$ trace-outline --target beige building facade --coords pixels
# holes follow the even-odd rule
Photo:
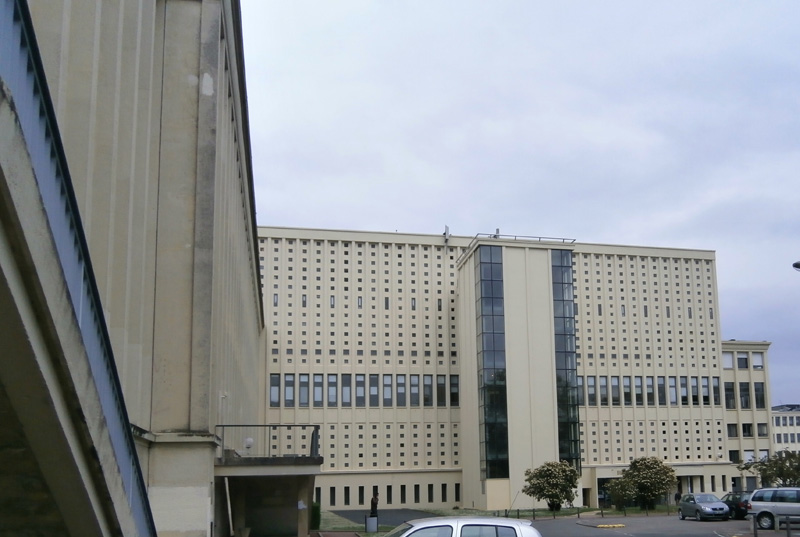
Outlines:
[[[20,485],[6,490],[29,506],[15,511],[0,506],[1,526],[51,535],[145,535],[186,536],[230,535],[250,529],[252,535],[307,533],[314,476],[320,469],[316,431],[303,451],[279,452],[288,457],[265,457],[263,325],[239,3],[231,0],[94,2],[86,0],[2,0],[3,50],[0,59],[0,199],[4,207],[0,243],[0,301],[7,352],[0,363],[0,410],[12,426],[0,436],[0,478]],[[42,513],[34,520],[23,513]]]
[[[314,496],[327,508],[364,509],[375,490],[386,507],[459,506],[495,509],[531,507],[531,499],[521,494],[525,470],[551,460],[567,459],[582,470],[579,499],[586,505],[597,505],[606,482],[619,476],[633,458],[654,455],[672,466],[679,478],[674,490],[722,493],[748,484],[736,467],[735,457],[769,450],[770,435],[762,436],[769,407],[766,366],[769,343],[723,342],[721,338],[714,252],[698,250],[585,244],[566,239],[489,235],[472,237],[263,227],[259,229],[261,281],[265,298],[266,354],[269,394],[265,402],[267,423],[315,423],[321,426],[321,453],[325,459]],[[729,367],[729,354],[747,356],[748,367]],[[733,384],[736,401],[725,400]]]

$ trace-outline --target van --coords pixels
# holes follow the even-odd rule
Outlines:
[[[800,488],[790,487],[783,487],[779,488],[767,488],[759,489],[753,492],[747,504],[747,510],[761,529],[774,529],[776,522],[780,523],[784,517],[800,518]]]

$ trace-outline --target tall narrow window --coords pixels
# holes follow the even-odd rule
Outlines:
[[[447,394],[446,375],[437,375],[436,400],[437,406],[446,406],[447,402]]]
[[[719,377],[712,377],[712,384],[713,404],[717,406],[721,404],[720,381]]]
[[[711,404],[710,396],[709,383],[709,377],[701,377],[702,395],[702,399],[703,405],[708,406]]]
[[[309,374],[299,374],[299,385],[298,398],[300,407],[309,407]]]
[[[406,400],[406,374],[398,374],[396,377],[396,405],[399,407],[405,407],[407,403]]]
[[[413,373],[410,377],[410,406],[415,407],[420,406],[420,386],[419,384],[420,380],[419,375]]]
[[[423,405],[427,407],[428,406],[433,406],[433,380],[432,375],[423,375]]]
[[[295,387],[294,382],[295,379],[294,374],[285,374],[284,379],[285,384],[284,389],[284,403],[286,407],[294,407],[295,402],[294,397],[294,391]]]
[[[338,406],[338,376],[335,374],[328,374],[328,396],[327,407],[334,407]]]
[[[323,407],[323,391],[324,389],[323,384],[324,378],[322,374],[313,374],[313,395],[314,401],[313,403],[314,407]]]
[[[280,407],[280,374],[270,374],[270,407]]]
[[[459,375],[450,375],[450,407],[458,407],[460,403],[459,382]]]
[[[664,376],[659,376],[657,379],[658,401],[658,405],[663,406],[667,405],[666,387],[665,380],[666,380]]]
[[[342,382],[341,391],[341,407],[350,407],[352,404],[352,394],[351,390],[352,374],[342,374],[341,378]]]
[[[654,406],[655,404],[654,379],[651,375],[646,378],[646,394],[647,392],[646,398],[648,406]]]
[[[735,385],[734,382],[724,382],[725,398],[725,409],[735,409],[736,407]]]
[[[754,389],[755,409],[765,409],[766,407],[765,382],[754,382]]]
[[[379,374],[369,374],[369,407],[379,407]]]
[[[383,374],[383,407],[389,407],[393,406],[393,391],[392,374]]]
[[[751,409],[750,392],[750,386],[749,382],[739,382],[740,406],[741,409]]]
[[[698,377],[693,377],[689,380],[691,380],[691,391],[692,405],[697,406],[700,404],[699,398],[699,394]]]
[[[671,406],[677,406],[678,402],[677,391],[677,377],[671,376],[669,378],[669,402]]]
[[[634,379],[634,383],[635,403],[637,406],[641,406],[644,404],[643,397],[643,387],[642,383],[643,381],[641,376],[636,376]]]
[[[595,376],[586,376],[587,400],[587,406],[597,406],[596,384],[596,380]]]
[[[607,376],[599,376],[599,382],[600,402],[600,406],[608,406],[608,395]]]
[[[620,395],[619,376],[611,376],[611,398],[612,406],[620,406]]]
[[[687,376],[680,376],[680,386],[681,406],[688,406],[689,404],[688,385]]]
[[[355,396],[356,400],[356,407],[365,407],[366,403],[365,398],[365,374],[356,374],[356,392]]]

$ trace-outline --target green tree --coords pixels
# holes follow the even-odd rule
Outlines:
[[[738,465],[738,468],[743,471],[747,471],[759,475],[764,486],[768,484],[781,487],[796,487],[800,486],[800,454],[791,452],[787,449],[778,452],[769,457],[765,457],[759,460],[746,462]]]
[[[577,488],[579,475],[576,469],[566,461],[548,462],[533,470],[525,470],[525,477],[526,485],[522,488],[523,493],[537,500],[545,500],[551,510],[555,510],[565,503],[571,503],[575,498],[575,489]]]
[[[614,479],[607,484],[606,489],[611,498],[613,504],[617,510],[621,510],[626,505],[637,497],[637,490],[632,481],[624,477],[620,478]]]
[[[653,508],[657,499],[670,491],[676,482],[675,471],[669,466],[664,464],[662,460],[656,457],[645,457],[632,460],[628,468],[623,471],[623,479],[628,480],[636,491],[635,497],[639,505],[644,508]]]

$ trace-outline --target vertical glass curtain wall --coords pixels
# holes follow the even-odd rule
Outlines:
[[[479,255],[475,257],[477,311],[477,336],[479,388],[479,407],[481,479],[509,478],[505,345],[502,248],[498,246],[480,246]]]
[[[567,250],[552,250],[553,298],[557,402],[559,445],[559,458],[567,461],[580,471],[579,421],[578,404],[577,372],[575,336],[575,315],[572,264],[572,252]]]

